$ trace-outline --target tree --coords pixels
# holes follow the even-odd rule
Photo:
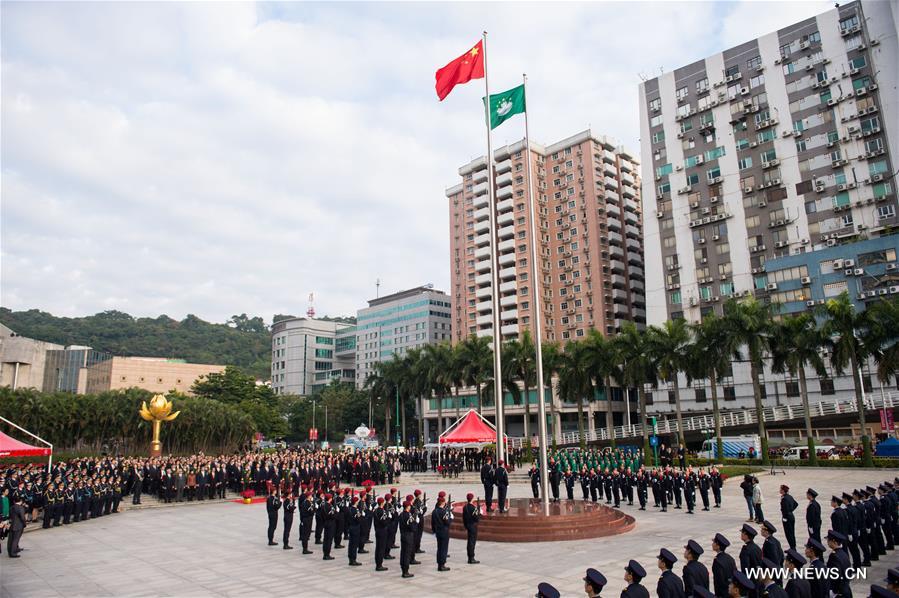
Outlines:
[[[513,380],[520,380],[523,386],[524,414],[524,432],[526,449],[529,453],[531,447],[530,416],[530,409],[529,392],[531,388],[536,387],[537,372],[536,367],[536,348],[529,330],[525,330],[518,339],[507,341],[504,345],[503,365],[508,366],[509,378]]]
[[[586,439],[584,427],[584,399],[589,396],[592,400],[594,390],[591,372],[592,358],[591,352],[584,341],[571,341],[566,344],[561,356],[558,373],[560,395],[577,404],[578,410],[578,427],[581,451],[586,449]]]
[[[476,335],[471,335],[460,343],[459,357],[464,365],[462,366],[463,376],[467,385],[476,387],[477,392],[478,412],[482,414],[483,406],[483,388],[493,376],[493,357],[490,337],[480,337]]]
[[[192,386],[192,393],[197,396],[235,406],[252,417],[258,431],[269,437],[283,437],[288,431],[287,420],[279,405],[279,399],[268,385],[257,384],[254,377],[243,373],[240,369],[228,366],[222,373],[214,372],[201,377]]]
[[[890,378],[899,375],[899,333],[899,299],[877,301],[868,308],[869,316],[866,343],[877,365],[878,377],[882,383],[886,383]]]
[[[708,379],[710,383],[717,454],[720,459],[724,457],[718,391],[718,384],[721,378],[732,369],[731,360],[741,358],[735,338],[730,335],[723,319],[713,313],[704,316],[701,322],[693,326],[694,343],[690,347],[687,370],[688,378]]]
[[[770,304],[764,304],[751,297],[739,302],[732,298],[724,304],[724,315],[725,327],[729,336],[741,346],[745,346],[747,351],[758,423],[758,433],[760,437],[762,464],[769,464],[768,442],[759,379],[764,369],[763,359],[770,345],[770,335],[772,318],[771,313],[772,308]]]
[[[436,396],[438,408],[438,438],[443,432],[443,400],[450,393],[454,383],[454,374],[452,369],[453,351],[449,343],[427,344],[422,353],[423,364],[420,373],[425,381],[430,394],[432,393]]]
[[[612,449],[616,446],[614,435],[611,383],[613,377],[620,380],[618,345],[603,335],[598,331],[592,328],[586,341],[586,348],[590,357],[590,369],[598,387],[602,383],[607,404],[607,410],[605,416],[607,433]]]
[[[863,336],[870,328],[869,312],[856,310],[846,291],[838,297],[828,300],[820,311],[824,318],[822,329],[826,344],[831,353],[831,364],[837,373],[842,375],[847,367],[851,370],[855,390],[863,452],[862,466],[873,467],[873,456],[870,438],[867,433],[865,406],[862,398],[864,394],[861,376],[860,366],[871,354],[871,345],[864,342]]]
[[[662,325],[650,327],[649,333],[651,352],[658,369],[658,375],[661,380],[673,384],[679,443],[686,446],[685,440],[678,377],[679,373],[685,370],[690,343],[690,333],[689,328],[685,320],[679,318],[672,321],[666,321]]]
[[[772,371],[779,373],[787,372],[792,376],[798,376],[801,397],[803,406],[810,465],[817,465],[817,459],[809,405],[805,367],[810,366],[815,369],[819,376],[826,375],[825,365],[819,352],[824,344],[824,339],[812,314],[805,313],[786,317],[773,325],[772,344]]]
[[[543,345],[542,350],[544,379],[549,381],[550,395],[550,425],[549,433],[551,440],[552,451],[557,450],[557,440],[555,432],[556,419],[555,404],[555,392],[553,392],[553,377],[558,375],[562,366],[563,356],[563,351],[558,342],[550,342]],[[544,400],[542,396],[540,400]]]
[[[655,384],[656,376],[656,369],[653,360],[647,332],[638,329],[633,322],[626,322],[622,328],[621,332],[613,341],[617,346],[617,354],[621,365],[620,369],[621,381],[627,387],[636,387],[638,392],[644,455],[649,456],[651,452],[649,440],[647,415],[646,410],[646,384]]]

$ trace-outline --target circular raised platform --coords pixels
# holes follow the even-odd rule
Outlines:
[[[509,508],[502,514],[496,509],[487,514],[486,505],[482,502],[480,508],[482,515],[478,528],[478,540],[504,542],[540,542],[589,539],[626,533],[635,527],[635,519],[614,508],[586,501],[573,501],[563,500],[557,503],[550,503],[549,516],[544,515],[542,503],[539,499],[516,498],[507,500]],[[450,536],[459,539],[468,538],[462,520],[462,510],[465,502],[453,502],[454,517],[450,529]],[[430,530],[430,517],[426,515],[426,526]]]

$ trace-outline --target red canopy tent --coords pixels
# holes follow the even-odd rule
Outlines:
[[[471,409],[440,435],[439,442],[440,447],[448,444],[463,445],[469,445],[473,444],[480,445],[496,442],[497,432],[495,426],[488,421],[474,409]],[[438,452],[439,462],[442,455]]]
[[[34,434],[3,417],[0,417],[0,421],[4,422],[48,446],[45,447],[39,447],[27,444],[0,432],[0,457],[39,456],[48,456],[48,471],[50,471],[52,464],[52,457],[53,445]]]
[[[1,432],[0,433],[0,457],[37,456],[49,456],[51,453],[51,449],[47,447],[36,447],[17,440]]]

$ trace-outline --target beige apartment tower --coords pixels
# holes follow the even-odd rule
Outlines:
[[[627,320],[643,326],[646,322],[639,164],[636,157],[611,140],[587,130],[546,147],[533,142],[526,153],[524,140],[496,149],[495,156],[501,332],[504,339],[515,338],[521,331],[531,328],[538,309],[544,320],[545,342],[583,338],[592,327],[608,335],[615,334]],[[472,334],[492,337],[491,278],[487,161],[483,156],[459,168],[460,183],[446,190],[450,212],[452,329],[454,343]],[[533,195],[537,202],[539,274],[542,278],[542,298],[534,298],[530,244],[526,157],[531,160]]]

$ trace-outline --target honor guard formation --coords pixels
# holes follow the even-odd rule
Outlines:
[[[855,577],[851,570],[867,566],[885,556],[894,557],[892,553],[899,541],[899,476],[892,481],[886,481],[876,487],[868,486],[832,496],[829,528],[822,539],[822,512],[817,491],[807,488],[805,514],[807,541],[797,547],[795,529],[795,511],[800,507],[785,484],[780,487],[780,526],[762,518],[757,529],[748,522],[732,533],[739,536],[740,549],[736,559],[727,552],[732,542],[721,532],[706,541],[711,550],[711,573],[702,558],[706,551],[702,541],[691,539],[684,545],[681,559],[667,548],[660,548],[657,558],[658,577],[655,590],[659,598],[711,597],[750,598],[851,598],[853,594],[849,584]],[[628,585],[620,594],[621,598],[648,598],[649,592],[642,582],[649,575],[640,563],[632,559],[624,570],[624,579]],[[899,587],[899,568],[890,568],[886,578],[870,586],[870,596],[881,598],[896,598]],[[594,569],[587,569],[584,590],[588,598],[600,596],[607,581],[605,575]],[[546,582],[538,584],[536,597],[541,598],[559,598],[560,592]],[[748,476],[742,482],[757,490],[759,480]],[[751,522],[764,515],[758,508],[750,513]],[[777,536],[783,532],[785,547]],[[804,569],[822,570],[819,574]]]

